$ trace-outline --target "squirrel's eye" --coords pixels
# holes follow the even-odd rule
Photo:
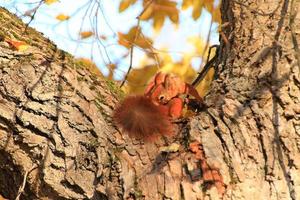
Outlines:
[[[160,95],[159,98],[160,102],[161,100],[165,100],[163,99],[165,98],[164,95]]]

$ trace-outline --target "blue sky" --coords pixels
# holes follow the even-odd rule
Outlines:
[[[74,1],[68,0],[60,0],[60,2],[49,5],[41,5],[36,14],[35,18],[30,25],[39,31],[42,32],[60,48],[72,54],[76,57],[83,57],[92,59],[98,66],[103,73],[107,75],[108,69],[104,66],[110,62],[117,63],[121,66],[115,78],[121,79],[129,65],[129,57],[125,58],[121,57],[126,54],[127,50],[118,45],[116,32],[121,32],[125,33],[133,26],[137,24],[137,17],[142,9],[140,1],[133,7],[120,14],[118,11],[119,0],[101,0],[99,4],[95,5],[87,4],[92,0],[78,0]],[[211,16],[205,9],[198,21],[194,21],[191,16],[191,9],[180,14],[180,25],[177,27],[167,20],[160,33],[156,35],[154,46],[157,49],[164,49],[168,48],[168,52],[174,60],[180,60],[183,52],[191,51],[194,47],[186,41],[187,37],[192,36],[200,36],[206,40],[211,22]],[[40,0],[2,0],[0,5],[21,16],[27,11],[35,7]],[[79,31],[88,31],[97,24],[97,30],[99,35],[105,35],[108,39],[100,43],[91,38],[83,40],[79,40]],[[138,67],[144,54],[141,50],[135,48],[133,63],[133,67]],[[210,39],[211,44],[218,44],[217,24],[213,22],[212,33]],[[141,22],[142,31],[146,35],[153,35],[151,26],[151,22]],[[55,17],[61,13],[72,16],[68,21],[59,22]],[[193,65],[196,69],[201,61],[200,57],[193,60]],[[82,22],[83,17],[88,9],[91,15]],[[28,22],[29,17],[23,17],[24,22]],[[92,17],[98,14],[97,21]],[[96,0],[91,1],[96,2]]]

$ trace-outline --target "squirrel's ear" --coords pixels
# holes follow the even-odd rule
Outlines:
[[[144,94],[146,96],[151,96],[151,94],[156,85],[163,84],[165,80],[166,74],[162,73],[163,72],[159,72],[151,78],[149,83],[147,85],[145,89]]]
[[[158,72],[155,76],[155,83],[156,85],[161,84],[162,84],[166,81],[166,77],[169,75],[162,72]]]
[[[145,89],[144,94],[146,96],[150,96],[153,89],[155,85],[155,80],[153,77],[152,79],[147,85]]]

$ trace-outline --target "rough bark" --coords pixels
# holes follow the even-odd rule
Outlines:
[[[300,9],[300,1],[257,1],[224,1],[222,8],[224,22],[229,22],[229,26],[225,28],[229,42],[228,46],[223,49],[221,72],[213,91],[207,100],[212,106],[202,118],[209,118],[209,127],[214,124],[214,132],[206,133],[211,136],[216,135],[222,146],[222,157],[216,157],[223,163],[222,170],[230,175],[227,183],[228,187],[225,197],[237,199],[288,199],[300,199],[300,164],[299,123],[300,81],[299,51],[297,47],[300,41],[300,14],[296,16],[292,25],[291,19]],[[201,132],[201,138],[203,142],[209,140]],[[208,155],[211,150],[207,149]],[[212,158],[216,158],[213,153]],[[208,146],[203,143],[204,147]]]
[[[39,33],[30,28],[25,31],[26,27],[21,21],[4,9],[0,9],[0,31],[2,39],[0,43],[0,186],[0,193],[6,198],[15,199],[27,173],[26,183],[21,199],[82,199],[86,198],[103,199],[107,197],[106,193],[112,193],[116,200],[121,196],[122,190],[118,173],[119,168],[114,157],[114,152],[116,148],[114,134],[115,130],[109,117],[116,102],[116,86],[111,82],[90,73],[79,63],[66,53],[57,49],[57,47]],[[3,38],[9,38],[25,42],[30,45],[29,49],[23,52],[15,51]]]
[[[299,43],[300,17],[299,13],[293,20],[293,12],[300,7],[300,2],[284,0],[268,1],[253,0],[247,1],[236,1],[223,0],[222,5],[223,31],[225,40],[221,40],[221,53],[219,57],[219,70],[217,80],[213,83],[212,90],[205,100],[209,108],[201,112],[186,123],[179,125],[180,132],[177,137],[146,144],[128,138],[113,127],[109,116],[116,102],[111,86],[101,79],[93,76],[84,69],[75,67],[71,58],[55,48],[52,44],[30,29],[27,35],[21,34],[25,26],[15,18],[9,21],[10,16],[6,11],[0,10],[1,23],[8,23],[0,29],[5,35],[11,34],[27,40],[32,46],[31,53],[19,53],[10,49],[1,41],[0,46],[0,92],[1,96],[0,127],[0,194],[11,199],[15,198],[24,176],[29,171],[22,199],[39,199],[43,197],[51,199],[179,199],[193,200],[198,199],[245,199],[300,199],[300,68]],[[200,159],[188,144],[201,143],[207,164],[212,170],[217,169],[221,174],[226,191],[221,195],[215,183],[206,181]],[[179,148],[166,148],[178,144]]]

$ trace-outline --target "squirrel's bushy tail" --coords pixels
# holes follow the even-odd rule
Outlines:
[[[116,109],[113,114],[113,118],[117,126],[125,132],[131,137],[148,141],[152,141],[156,139],[161,136],[171,136],[174,132],[174,128],[166,112],[167,111],[165,106],[158,106],[153,103],[150,98],[143,96],[127,96],[124,100]]]

